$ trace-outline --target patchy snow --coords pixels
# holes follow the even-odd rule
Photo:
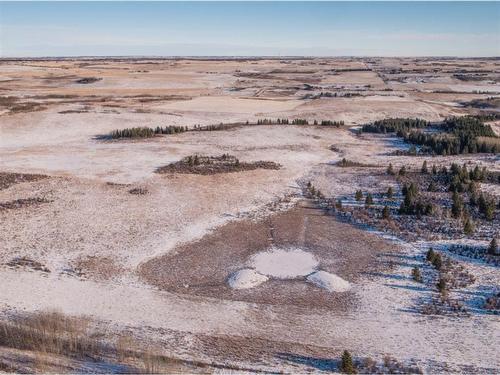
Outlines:
[[[307,277],[307,280],[312,283],[319,287],[327,290],[331,292],[344,292],[350,289],[350,284],[349,282],[334,274],[324,271],[316,271]]]
[[[273,277],[281,279],[288,279],[307,275],[315,271],[318,265],[318,262],[312,254],[297,248],[291,248],[285,249],[273,247],[267,251],[256,254],[251,259],[251,265],[259,272],[270,277]]]
[[[268,277],[259,273],[253,269],[247,269],[243,269],[239,270],[234,273],[229,277],[228,282],[229,286],[234,289],[245,289],[252,288],[259,285],[268,280]]]

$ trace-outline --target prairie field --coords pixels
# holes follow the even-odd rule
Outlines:
[[[499,373],[500,365],[497,350],[500,339],[500,255],[492,244],[500,235],[500,127],[500,58],[350,58],[102,58],[0,59],[0,371],[70,373],[338,372],[343,352],[348,350],[359,373]]]

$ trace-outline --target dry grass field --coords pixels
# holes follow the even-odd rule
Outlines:
[[[485,247],[499,234],[500,165],[498,152],[451,155],[414,155],[400,136],[359,132],[362,125],[387,118],[422,118],[434,124],[453,116],[499,114],[500,59],[360,58],[246,59],[90,59],[0,60],[0,372],[184,373],[213,372],[338,372],[342,351],[349,350],[360,372],[498,373],[500,368],[497,350],[500,341],[499,308],[490,308],[499,294],[500,274],[497,255],[471,256],[451,245]],[[489,177],[477,181],[476,189],[494,200],[493,217],[485,219],[475,206],[460,218],[453,217],[450,194],[436,173],[437,191],[432,202],[440,206],[429,219],[398,215],[404,183],[412,181],[430,192],[419,173],[424,160],[440,169],[456,164],[488,169]],[[112,131],[146,127],[138,137],[111,139]],[[443,269],[424,259],[430,246],[442,255]],[[467,217],[474,221],[473,232],[462,234]],[[443,292],[436,286],[442,277],[451,286]],[[498,137],[479,138],[489,145],[498,145]],[[391,209],[392,218],[381,218],[384,205]],[[271,255],[278,254],[262,266],[258,257]],[[498,121],[488,122],[498,136]],[[171,134],[153,130],[158,127],[171,129]],[[339,127],[320,123],[327,120],[338,122]],[[362,200],[355,200],[355,191],[362,190]],[[396,175],[385,172],[391,163]],[[395,195],[384,197],[390,186]],[[422,279],[411,273],[418,267]],[[480,70],[482,79],[470,78]]]

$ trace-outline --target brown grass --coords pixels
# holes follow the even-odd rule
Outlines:
[[[477,142],[480,144],[485,143],[489,146],[493,146],[496,145],[498,150],[499,148],[500,150],[500,137],[478,137]]]
[[[98,351],[103,349],[99,341],[88,333],[88,328],[89,320],[82,318],[70,318],[56,312],[48,312],[31,315],[27,317],[19,318],[15,321],[3,322],[0,323],[0,346],[18,349],[57,354],[63,354],[69,356],[76,356],[95,355]]]
[[[47,178],[49,177],[44,175],[30,174],[11,173],[5,172],[0,172],[0,190],[5,189],[13,185],[24,182],[29,182],[36,181]]]
[[[159,373],[202,372],[208,365],[201,362],[189,362],[159,354],[151,348],[141,350],[138,343],[132,337],[124,335],[115,340],[111,340],[104,335],[91,328],[93,321],[84,317],[69,317],[57,312],[40,312],[0,322],[0,351],[16,353],[10,356],[4,354],[0,360],[0,371],[19,372],[53,372],[57,373],[78,372],[90,361],[97,364],[116,366],[119,371],[130,373]]]
[[[17,209],[33,206],[37,206],[44,203],[50,203],[51,201],[44,198],[36,197],[35,198],[17,199],[18,200],[9,201],[4,203],[0,203],[0,212],[4,210]]]

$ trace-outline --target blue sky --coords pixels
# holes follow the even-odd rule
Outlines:
[[[495,2],[0,2],[0,57],[28,56],[135,55],[176,56],[181,55],[218,56],[289,55],[334,56],[344,55],[409,56],[433,55],[444,56],[500,56],[500,2]]]

